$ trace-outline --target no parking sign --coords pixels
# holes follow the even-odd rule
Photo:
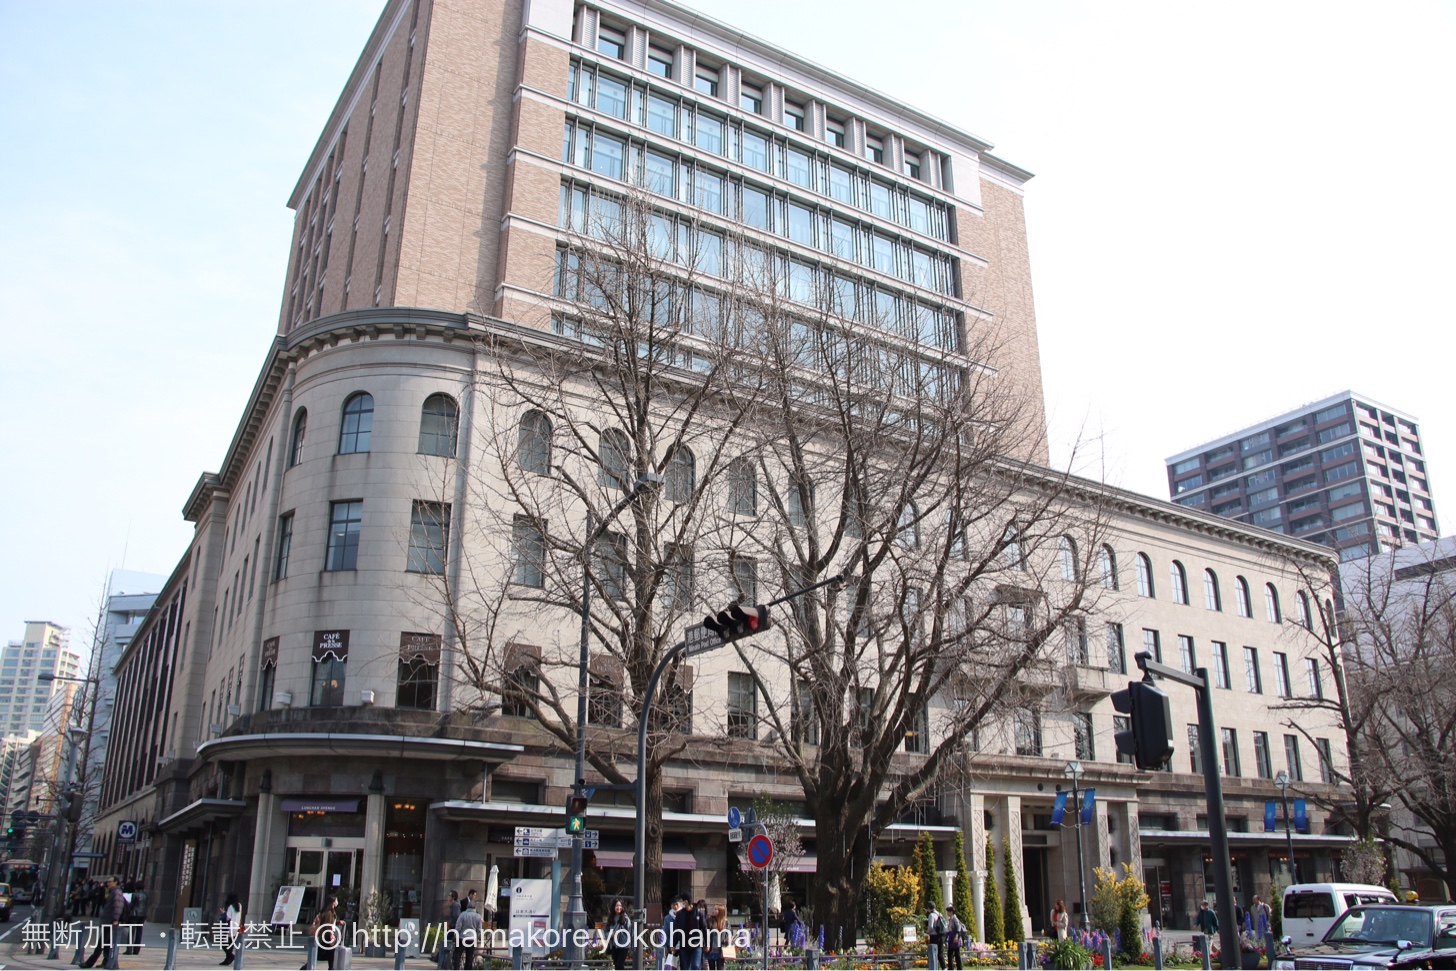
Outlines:
[[[774,847],[769,837],[763,834],[757,834],[750,839],[747,848],[749,861],[754,868],[763,869],[771,863],[774,853]]]

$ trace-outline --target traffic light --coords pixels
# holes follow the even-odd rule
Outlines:
[[[1130,717],[1131,730],[1116,732],[1114,738],[1117,752],[1131,756],[1139,769],[1154,770],[1162,768],[1174,752],[1171,712],[1168,695],[1150,680],[1130,682],[1126,689],[1112,693],[1111,700],[1116,711]]]
[[[763,632],[771,627],[772,623],[767,606],[735,604],[714,616],[705,617],[704,626],[719,637],[721,643],[725,644]]]
[[[585,816],[590,799],[584,795],[574,795],[569,798],[567,804],[567,823],[566,830],[569,835],[579,835],[585,833],[586,825]]]
[[[83,801],[79,793],[67,793],[61,795],[60,806],[60,813],[69,823],[75,823],[79,821],[82,813]]]

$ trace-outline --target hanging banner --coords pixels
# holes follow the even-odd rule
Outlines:
[[[1305,799],[1296,799],[1294,802],[1294,822],[1296,830],[1302,833],[1308,832],[1309,824],[1307,809],[1307,804]]]
[[[1276,830],[1277,814],[1277,803],[1271,800],[1265,802],[1264,819],[1264,832],[1273,832]]]
[[[1093,820],[1095,799],[1095,788],[1090,788],[1085,790],[1081,814],[1081,825],[1091,825]]]
[[[1063,791],[1057,794],[1050,820],[1050,825],[1053,829],[1062,825],[1069,796],[1068,792]]]

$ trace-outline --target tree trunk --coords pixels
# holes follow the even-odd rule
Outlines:
[[[642,853],[645,867],[643,907],[650,910],[653,904],[662,905],[663,843],[663,789],[662,766],[649,759],[646,764],[647,777],[646,796],[646,805],[643,809],[646,815],[645,834],[646,844]]]
[[[822,926],[826,949],[842,952],[853,948],[857,941],[860,918],[861,894],[870,862],[870,846],[865,827],[858,827],[851,833],[846,831],[846,821],[842,813],[831,814],[822,810],[816,817],[817,871],[812,893],[812,925],[806,929],[810,939],[816,939]],[[840,846],[848,846],[849,852],[839,852]]]

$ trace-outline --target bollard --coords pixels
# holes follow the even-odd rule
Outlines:
[[[176,965],[176,955],[178,943],[177,938],[177,933],[173,930],[163,931],[163,938],[165,939],[167,947],[167,955],[164,965],[164,971],[175,971]]]
[[[935,943],[932,938],[928,946],[928,950],[927,971],[940,971],[941,965],[939,958],[941,947]]]
[[[518,945],[511,948],[511,967],[517,971],[523,967],[523,954],[522,947]]]
[[[85,957],[85,934],[80,934],[77,939],[77,946],[76,953],[71,963],[77,967],[82,967]]]
[[[1271,929],[1264,934],[1266,948],[1266,952],[1269,967],[1273,968],[1276,952],[1277,941]]]
[[[1202,968],[1206,971],[1211,971],[1212,967],[1210,950],[1211,946],[1211,938],[1206,936],[1195,936],[1194,940],[1195,944],[1195,948],[1201,952],[1202,960]]]
[[[1112,952],[1112,941],[1110,937],[1105,937],[1102,942],[1102,954],[1104,963],[1103,967],[1110,970],[1113,966]]]
[[[1152,943],[1153,945],[1153,951],[1154,967],[1155,971],[1164,971],[1164,957],[1161,936],[1154,936]]]
[[[403,946],[397,944],[394,956],[394,966],[395,971],[400,971],[405,968],[406,955],[407,949]]]
[[[1024,942],[1018,942],[1017,949],[1018,971],[1028,971],[1028,967],[1026,949]]]
[[[306,940],[305,955],[305,961],[303,967],[307,971],[313,971],[316,967],[318,955],[318,947],[316,938],[311,937]]]
[[[820,967],[820,954],[817,948],[806,948],[804,952],[805,960],[805,968],[811,971],[817,971]]]
[[[235,971],[243,971],[244,965],[244,949],[240,938],[234,938],[234,959],[232,965]]]

